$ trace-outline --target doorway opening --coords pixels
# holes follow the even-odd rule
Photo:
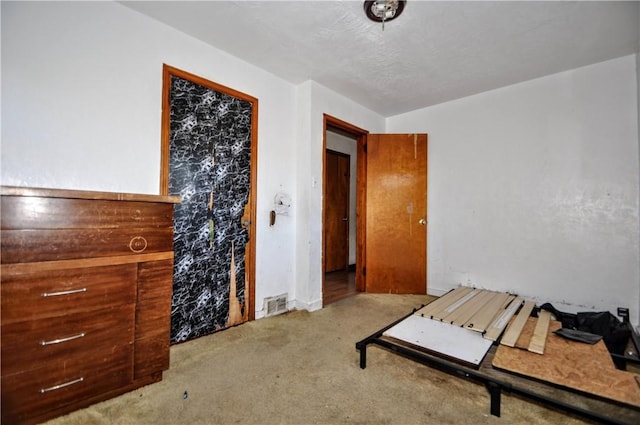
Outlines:
[[[364,210],[364,201],[363,178],[366,174],[364,148],[368,132],[325,114],[324,118],[323,163],[323,306],[364,291],[364,280],[358,265],[363,263],[362,241],[364,236],[363,214],[358,213]]]
[[[356,142],[355,237],[355,264],[348,263],[355,271],[355,292],[349,293],[348,280],[342,279],[343,297],[359,292],[413,294],[427,294],[427,210],[428,134],[371,134],[350,124],[325,114],[324,125],[323,152],[326,152],[328,140],[332,133],[338,133]],[[329,218],[326,213],[329,200],[326,174],[329,167],[326,153],[323,157],[323,203],[322,207],[323,221],[322,262],[326,273],[327,240],[326,231]],[[328,285],[335,280],[323,272],[322,285],[324,306],[333,300],[328,297],[330,289]],[[354,219],[345,215],[349,221]]]
[[[323,264],[325,276],[323,291],[323,304],[328,304],[358,293],[355,289],[355,218],[356,214],[355,205],[355,173],[356,140],[342,135],[328,128],[326,134],[327,146],[325,153],[325,168],[324,177],[325,181],[324,224],[324,253]]]

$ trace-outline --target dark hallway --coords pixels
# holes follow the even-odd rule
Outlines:
[[[355,286],[355,271],[346,271],[342,270],[326,273],[325,276],[323,291],[323,305],[326,306],[332,303],[354,295],[358,293]]]

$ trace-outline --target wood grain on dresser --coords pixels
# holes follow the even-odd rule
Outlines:
[[[179,201],[176,197],[46,189],[2,187],[1,224],[1,392],[2,422],[8,424],[37,423],[162,379],[162,371],[169,368],[170,315],[173,267],[173,204]]]

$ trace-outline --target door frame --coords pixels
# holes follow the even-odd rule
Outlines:
[[[355,278],[356,290],[360,292],[366,291],[366,279],[364,267],[366,258],[365,246],[366,238],[365,232],[366,224],[366,142],[369,131],[365,130],[325,113],[323,116],[323,144],[322,148],[323,156],[322,162],[323,178],[322,217],[322,264],[324,264],[325,258],[325,238],[324,234],[325,222],[326,178],[325,174],[326,166],[326,135],[328,127],[344,132],[356,139],[357,149],[357,154],[356,199],[356,274]],[[324,272],[322,274],[322,288],[324,288],[325,281]]]
[[[184,79],[213,90],[251,103],[251,148],[250,171],[250,189],[248,205],[250,205],[249,218],[249,242],[246,247],[245,256],[245,316],[248,321],[255,320],[255,268],[256,246],[257,172],[258,99],[254,97],[163,63],[162,109],[161,128],[161,159],[160,182],[160,195],[168,195],[169,189],[170,130],[170,100],[171,80],[173,76]]]

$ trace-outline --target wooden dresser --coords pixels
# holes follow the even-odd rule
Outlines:
[[[37,423],[162,379],[162,372],[169,367],[170,317],[173,267],[173,204],[179,202],[179,197],[47,189],[1,187],[1,228],[0,277],[1,299],[1,415],[3,424]]]

